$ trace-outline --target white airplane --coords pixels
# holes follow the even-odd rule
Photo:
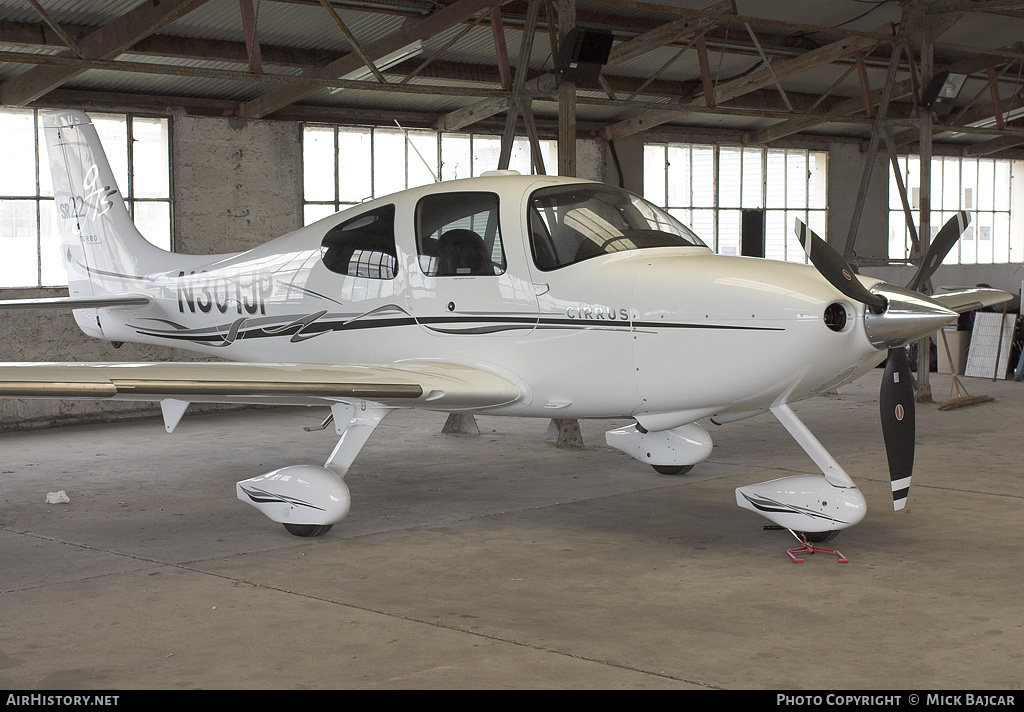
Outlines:
[[[339,441],[323,466],[293,465],[237,483],[237,495],[298,536],[322,535],[348,513],[351,499],[343,477],[377,425],[394,408],[422,408],[445,412],[569,419],[633,419],[633,424],[608,431],[607,443],[666,474],[683,473],[710,456],[712,441],[701,419],[721,424],[771,411],[822,471],[737,488],[736,503],[811,541],[823,541],[863,519],[867,506],[854,482],[797,417],[790,404],[851,382],[889,357],[881,394],[881,413],[896,509],[905,503],[913,465],[915,395],[903,345],[936,331],[962,311],[1010,299],[1000,290],[968,290],[927,297],[918,293],[966,226],[966,213],[944,226],[909,289],[854,275],[838,254],[800,223],[796,227],[814,266],[716,254],[666,212],[623,190],[579,179],[494,172],[483,177],[424,186],[360,204],[243,253],[193,257],[162,251],[144,240],[132,223],[89,117],[78,111],[54,111],[43,116],[70,297],[3,302],[5,308],[70,307],[82,331],[101,340],[170,345],[226,359],[217,362],[0,364],[0,396],[160,401],[167,431],[173,431],[190,402],[329,406]]]

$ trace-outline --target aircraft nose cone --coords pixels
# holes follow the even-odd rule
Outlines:
[[[897,347],[933,333],[957,318],[958,314],[938,302],[911,290],[884,284],[871,289],[875,293],[884,296],[888,302],[888,308],[881,314],[874,314],[869,310],[865,310],[865,329],[870,342],[879,349],[887,349]]]

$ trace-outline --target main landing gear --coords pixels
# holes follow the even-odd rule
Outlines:
[[[348,514],[350,507],[350,494],[344,478],[355,458],[378,424],[392,409],[375,403],[361,402],[355,404],[340,403],[332,406],[332,415],[339,441],[324,466],[301,465],[289,466],[237,483],[236,490],[239,499],[254,506],[272,520],[281,523],[289,533],[301,537],[314,537],[323,535]]]
[[[674,476],[684,475],[689,473],[693,469],[694,465],[652,465],[653,469],[660,474]]]
[[[321,536],[330,531],[333,525],[300,525],[284,523],[284,528],[290,533],[299,537],[314,537]]]
[[[683,475],[692,470],[693,466],[705,460],[710,455],[713,445],[710,435],[695,422],[663,431],[648,431],[638,422],[627,426],[607,431],[605,437],[608,445],[621,451],[639,461],[651,465],[656,472],[666,475]]]

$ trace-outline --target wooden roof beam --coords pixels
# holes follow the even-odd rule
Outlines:
[[[158,33],[145,38],[126,48],[122,54],[135,54],[148,56],[193,59],[203,61],[226,61],[247,63],[249,54],[245,42],[174,36]],[[260,44],[260,53],[264,66],[273,65],[302,67],[321,66],[340,57],[342,52]],[[48,48],[63,47],[63,43],[47,25],[0,20],[0,42],[17,45]],[[98,28],[64,24],[64,30],[74,38],[84,37]]]
[[[421,19],[408,22],[400,29],[379,40],[368,43],[362,48],[369,57],[381,57],[400,49],[418,40],[425,40],[469,19],[473,16],[498,4],[500,0],[459,0]],[[244,118],[258,119],[305,98],[318,90],[297,85],[277,88],[255,99],[241,104],[237,112]],[[317,79],[335,79],[366,65],[357,54],[351,53],[323,67],[305,71],[302,76]]]
[[[250,72],[258,74],[263,73],[263,65],[257,25],[258,19],[253,4],[253,0],[239,0],[240,9],[246,46],[247,62]]]
[[[815,116],[807,116],[790,119],[750,133],[750,143],[764,144],[814,127],[827,122]],[[947,68],[950,72],[969,74],[983,70],[996,63],[1006,62],[1005,59],[989,55],[980,55],[956,62]],[[831,109],[831,114],[851,116],[863,111],[865,103],[858,97],[854,97],[838,104]],[[894,84],[891,100],[897,100],[913,93],[913,82],[908,79]],[[882,98],[882,89],[878,89],[870,93],[871,104],[877,104]],[[903,133],[894,135],[894,140],[897,145],[913,139],[905,139]],[[1016,51],[1022,43],[1015,43],[1003,49],[1010,51]]]
[[[104,60],[114,58],[139,41],[204,4],[208,0],[164,0],[158,3],[145,2],[123,15],[79,40],[78,49],[83,58],[93,60]],[[0,104],[12,106],[23,106],[77,76],[86,70],[65,66],[49,66],[39,65],[3,84],[0,88]]]
[[[963,156],[984,156],[1024,144],[1024,134],[1009,134],[1009,135],[997,137],[980,143],[969,145],[963,149]]]
[[[880,41],[881,37],[845,37],[839,40],[792,58],[780,60],[770,66],[765,66],[743,77],[718,85],[711,96],[702,95],[671,108],[646,111],[640,114],[607,127],[605,131],[606,138],[615,139],[641,132],[686,115],[686,105],[714,106],[756,90],[769,86],[782,79],[821,65],[828,64],[855,53],[869,51]]]
[[[611,50],[606,66],[612,66],[628,61],[651,51],[681,40],[699,30],[711,27],[716,21],[706,17],[686,16],[654,28],[623,42],[616,44]],[[735,0],[728,0],[711,6],[707,10],[718,13],[736,14]]]
[[[84,57],[76,42],[52,16],[39,4],[37,0],[27,0],[52,30],[59,36],[66,46],[74,52],[78,57]]]
[[[1014,103],[1024,100],[1024,89],[1008,97],[1001,97],[1000,104],[992,102],[962,111],[954,117],[951,122],[944,124],[933,124],[933,131],[936,136],[941,133],[956,132],[958,128],[966,127],[988,120],[995,120],[997,128],[1003,128],[999,125],[1002,118],[1002,101]],[[919,137],[919,131],[915,129],[908,129],[893,135],[893,144],[898,146],[914,143]]]
[[[716,24],[716,20],[707,17],[687,16],[647,31],[613,47],[605,66],[610,67],[627,61],[645,53],[672,43],[688,35]],[[448,113],[440,117],[434,126],[439,130],[446,131],[456,131],[508,109],[508,104],[499,100],[484,100]],[[551,75],[542,75],[526,82],[522,90],[528,94],[546,94],[554,90],[557,83]],[[711,6],[708,10],[716,13],[735,12],[735,0],[727,0]]]

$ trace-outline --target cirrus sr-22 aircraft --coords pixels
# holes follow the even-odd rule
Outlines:
[[[21,363],[0,365],[0,396],[159,400],[168,432],[173,430],[190,402],[329,406],[340,440],[323,466],[292,465],[237,483],[237,495],[298,536],[321,535],[348,513],[351,499],[343,477],[381,419],[397,408],[563,419],[631,419],[633,424],[607,431],[606,443],[667,474],[684,472],[710,455],[713,440],[697,420],[726,423],[770,411],[822,471],[737,488],[736,502],[809,541],[823,541],[865,517],[865,500],[854,483],[789,406],[852,381],[888,359],[879,401],[896,509],[906,500],[913,465],[914,392],[903,344],[929,335],[965,311],[1011,298],[1000,290],[964,290],[928,297],[918,293],[967,225],[964,212],[941,229],[907,289],[854,275],[838,253],[799,222],[796,228],[814,266],[716,254],[668,213],[621,189],[580,179],[494,172],[481,177],[423,186],[361,204],[242,253],[210,256],[171,254],[148,244],[132,223],[90,119],[79,111],[51,111],[43,116],[70,297],[4,302],[6,308],[69,307],[86,335],[114,342],[139,342],[184,348],[224,359],[216,362],[124,363]],[[749,368],[750,353],[758,353],[758,368]]]

